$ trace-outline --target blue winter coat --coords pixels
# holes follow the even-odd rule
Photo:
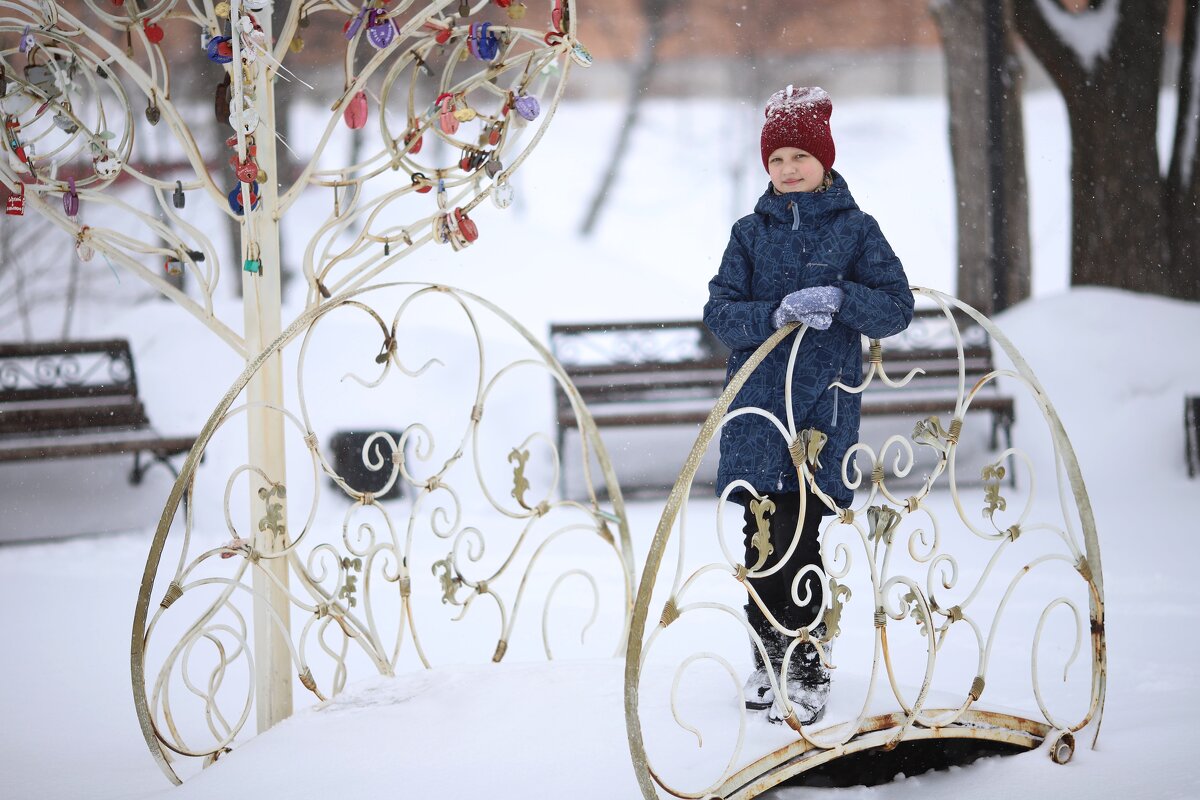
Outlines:
[[[784,296],[801,288],[828,285],[841,287],[845,297],[828,331],[809,329],[801,342],[793,377],[793,402],[797,432],[812,427],[828,435],[816,474],[817,485],[841,507],[851,506],[853,494],[841,480],[841,460],[858,438],[861,396],[829,387],[835,381],[857,386],[862,380],[861,335],[880,339],[903,331],[912,319],[914,300],[902,266],[872,217],[858,209],[843,178],[835,172],[832,185],[824,192],[775,194],[770,184],[752,213],[735,223],[717,275],[709,282],[709,300],[704,309],[704,324],[733,351],[728,359],[727,382],[773,332],[771,316]],[[799,477],[783,437],[775,426],[757,414],[744,414],[726,423],[721,433],[718,493],[733,480],[743,479],[761,493],[799,492]],[[756,406],[774,414],[785,427],[784,383],[795,332],[779,343],[749,378],[729,408]]]

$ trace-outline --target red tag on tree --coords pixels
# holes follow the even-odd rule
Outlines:
[[[24,213],[24,184],[19,184],[20,192],[10,194],[7,199],[6,208],[6,214],[13,216],[22,216]]]

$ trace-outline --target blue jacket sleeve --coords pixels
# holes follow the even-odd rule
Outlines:
[[[840,280],[833,283],[845,293],[840,308],[835,317],[837,321],[872,339],[881,339],[899,333],[908,327],[913,315],[914,299],[901,263],[872,216],[864,214],[865,233],[861,252],[852,274],[853,280]]]
[[[779,300],[752,300],[753,264],[750,255],[751,250],[746,241],[741,224],[735,224],[717,274],[709,281],[709,299],[704,308],[704,323],[720,341],[732,350],[755,349],[774,332],[770,317]]]

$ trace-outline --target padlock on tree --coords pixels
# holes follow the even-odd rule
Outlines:
[[[228,197],[229,206],[234,213],[240,216],[244,214],[245,210],[245,200],[242,191],[242,185],[240,182],[229,192]],[[251,210],[257,208],[260,199],[258,195],[259,190],[259,186],[257,182],[253,182],[249,184],[250,188],[250,206]]]
[[[418,172],[412,174],[412,185],[417,193],[428,193],[433,187],[432,182],[422,173]]]
[[[244,271],[250,273],[261,276],[262,274],[262,265],[258,243],[252,242],[248,246],[246,259],[244,261]]]
[[[389,46],[393,41],[396,31],[393,21],[387,15],[385,10],[373,9],[368,13],[367,30],[367,38],[371,45],[381,50]]]
[[[456,109],[453,113],[456,120],[461,123],[471,121],[477,117],[477,112],[472,108],[464,104]]]
[[[540,104],[536,97],[526,94],[522,94],[514,100],[514,107],[518,114],[524,119],[528,121],[532,121],[537,118],[540,113]]]
[[[455,109],[453,99],[453,95],[449,93],[444,93],[438,97],[436,102],[439,112],[438,118],[440,127],[443,132],[449,135],[453,135],[457,132],[460,123],[455,114]]]
[[[408,153],[414,156],[420,152],[423,145],[423,137],[420,133],[416,123],[414,121],[410,126],[404,137],[404,143]]]
[[[473,221],[459,208],[455,208],[454,213],[457,229],[468,244],[477,240],[479,235],[477,227]]]
[[[234,164],[236,177],[243,183],[249,183],[257,180],[260,172],[259,168],[252,158],[248,158],[242,161],[238,160],[235,154],[231,159]]]
[[[348,102],[343,114],[344,122],[350,129],[355,130],[363,128],[367,124],[368,110],[368,105],[365,91],[359,91]]]
[[[18,183],[19,192],[10,193],[7,199],[6,208],[6,215],[15,216],[24,216],[25,187],[23,183]]]
[[[11,114],[6,117],[5,124],[5,140],[9,148],[18,159],[22,163],[28,164],[29,159],[27,154],[17,135],[20,128],[20,123],[16,116]]]
[[[74,221],[78,215],[79,211],[79,199],[75,184],[75,179],[72,177],[68,179],[68,191],[64,193],[63,200],[63,206],[64,212],[68,218]]]

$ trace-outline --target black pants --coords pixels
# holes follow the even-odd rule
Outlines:
[[[818,576],[811,573],[802,578],[797,590],[797,597],[803,601],[808,591],[809,603],[799,607],[792,601],[791,588],[795,576],[808,565],[822,566],[818,537],[824,504],[809,492],[804,519],[800,520],[801,493],[776,493],[768,496],[775,506],[774,512],[765,516],[770,524],[770,540],[773,550],[759,572],[774,566],[786,553],[798,524],[802,524],[799,540],[794,551],[780,570],[766,577],[748,579],[764,604],[779,621],[788,628],[813,627],[820,621],[823,603],[822,587]],[[744,541],[746,565],[749,569],[756,564],[760,556],[759,550],[751,545],[752,538],[758,530],[758,522],[750,506],[751,495],[739,492],[738,502],[744,505]],[[763,630],[767,622],[757,606],[750,600],[746,606],[748,621],[758,630]]]

